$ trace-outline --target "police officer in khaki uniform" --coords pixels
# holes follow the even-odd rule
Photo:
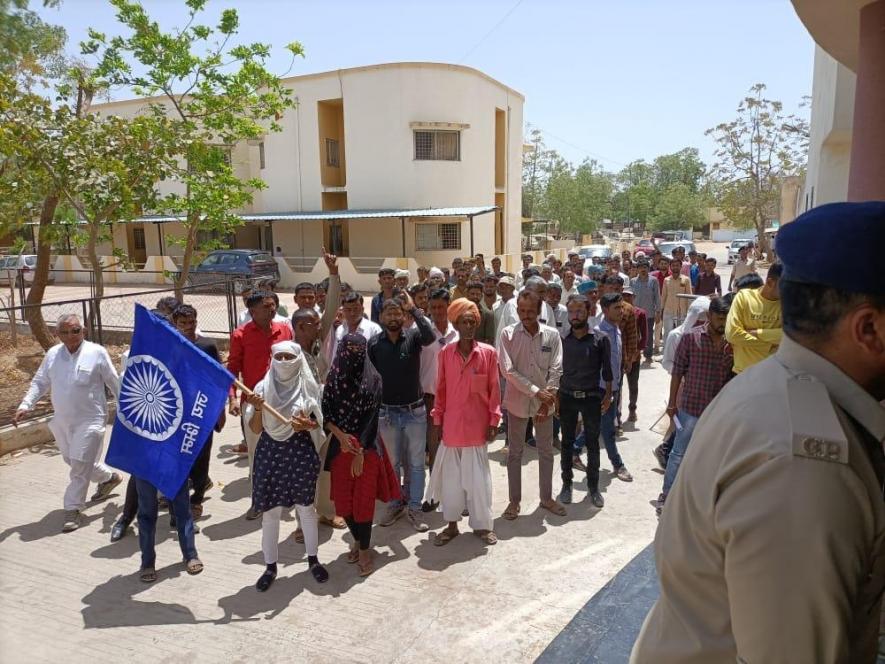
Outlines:
[[[662,594],[645,621],[630,660],[637,663],[795,662],[801,664],[875,661],[882,595],[885,588],[885,454],[885,409],[880,402],[885,398],[885,286],[877,253],[885,241],[885,202],[827,204],[809,211],[779,231],[778,250],[785,269],[781,282],[784,338],[776,354],[735,377],[709,405],[700,420],[659,523],[654,549]],[[851,237],[851,251],[865,254],[846,271],[833,247],[841,246]]]

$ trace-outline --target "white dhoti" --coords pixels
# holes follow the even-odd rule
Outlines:
[[[488,456],[486,445],[463,447],[450,447],[441,441],[431,474],[428,491],[429,497],[441,505],[444,518],[447,522],[459,522],[465,507],[469,510],[469,526],[474,530],[493,530],[492,497],[492,486]]]
[[[69,483],[64,494],[64,509],[81,511],[84,509],[90,481],[98,483],[105,482],[112,478],[113,472],[110,468],[98,461],[103,445],[105,426],[100,422],[89,422],[78,424],[69,424],[55,418],[48,424],[64,460],[70,468]]]

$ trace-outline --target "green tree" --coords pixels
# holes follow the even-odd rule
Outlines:
[[[544,193],[541,209],[544,215],[559,222],[561,231],[592,233],[603,219],[611,214],[611,197],[613,189],[612,176],[604,171],[596,161],[586,160],[576,168],[558,156],[551,165]]]
[[[235,211],[251,202],[253,191],[266,186],[259,178],[238,178],[230,161],[231,150],[244,141],[261,139],[268,131],[281,131],[279,122],[286,110],[294,106],[290,91],[265,66],[271,48],[263,43],[229,46],[229,41],[236,35],[239,21],[236,9],[224,9],[215,28],[198,21],[208,0],[184,0],[190,16],[185,28],[165,33],[139,3],[126,0],[109,0],[116,9],[118,22],[130,32],[128,36],[109,37],[93,30],[81,49],[85,55],[98,54],[97,79],[111,86],[126,86],[138,95],[154,98],[144,102],[155,117],[165,117],[175,125],[177,164],[166,179],[185,193],[169,193],[156,202],[157,209],[182,217],[185,230],[181,270],[175,282],[179,297],[197,251],[213,247],[198,243],[199,231],[224,238],[243,223]],[[303,55],[301,44],[294,42],[286,46],[293,58]]]
[[[716,160],[711,169],[711,190],[716,204],[733,224],[740,228],[755,228],[764,252],[768,249],[764,231],[768,220],[778,213],[781,178],[800,174],[804,168],[807,151],[808,136],[807,121],[794,115],[784,114],[782,102],[765,97],[765,84],[755,84],[738,106],[736,119],[718,124],[706,132],[718,144],[715,153]]]
[[[65,64],[62,52],[66,38],[64,30],[43,21],[37,13],[30,9],[27,0],[0,0],[0,229],[4,234],[18,232],[27,222],[37,221],[35,252],[37,256],[33,282],[26,298],[27,305],[39,305],[42,301],[48,279],[52,243],[56,236],[55,220],[60,197],[51,177],[42,167],[31,148],[44,137],[35,127],[41,123],[53,125],[56,117],[63,121],[68,111],[58,98],[53,99],[55,84],[63,73]],[[45,350],[54,343],[39,306],[29,306],[23,313],[35,338]],[[57,0],[44,0],[44,6],[57,6]]]
[[[680,229],[693,228],[703,226],[706,220],[702,197],[683,182],[674,182],[662,192],[650,220],[650,227],[655,230]]]
[[[671,186],[677,184],[685,185],[688,190],[693,193],[699,193],[702,189],[706,168],[705,164],[700,160],[698,150],[694,148],[684,148],[678,152],[659,156],[654,161],[653,167],[655,187],[659,193],[663,193]]]

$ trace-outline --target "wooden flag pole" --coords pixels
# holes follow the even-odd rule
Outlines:
[[[262,408],[281,422],[288,423],[292,420],[284,416],[266,403],[262,407]],[[234,384],[247,396],[253,396],[254,392],[248,388],[241,382],[235,379]]]

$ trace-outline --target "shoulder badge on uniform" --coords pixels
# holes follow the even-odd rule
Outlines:
[[[847,464],[849,459],[849,447],[847,438],[839,422],[835,409],[824,384],[810,376],[804,375],[787,380],[787,392],[792,432],[792,450],[794,455],[819,460]]]

